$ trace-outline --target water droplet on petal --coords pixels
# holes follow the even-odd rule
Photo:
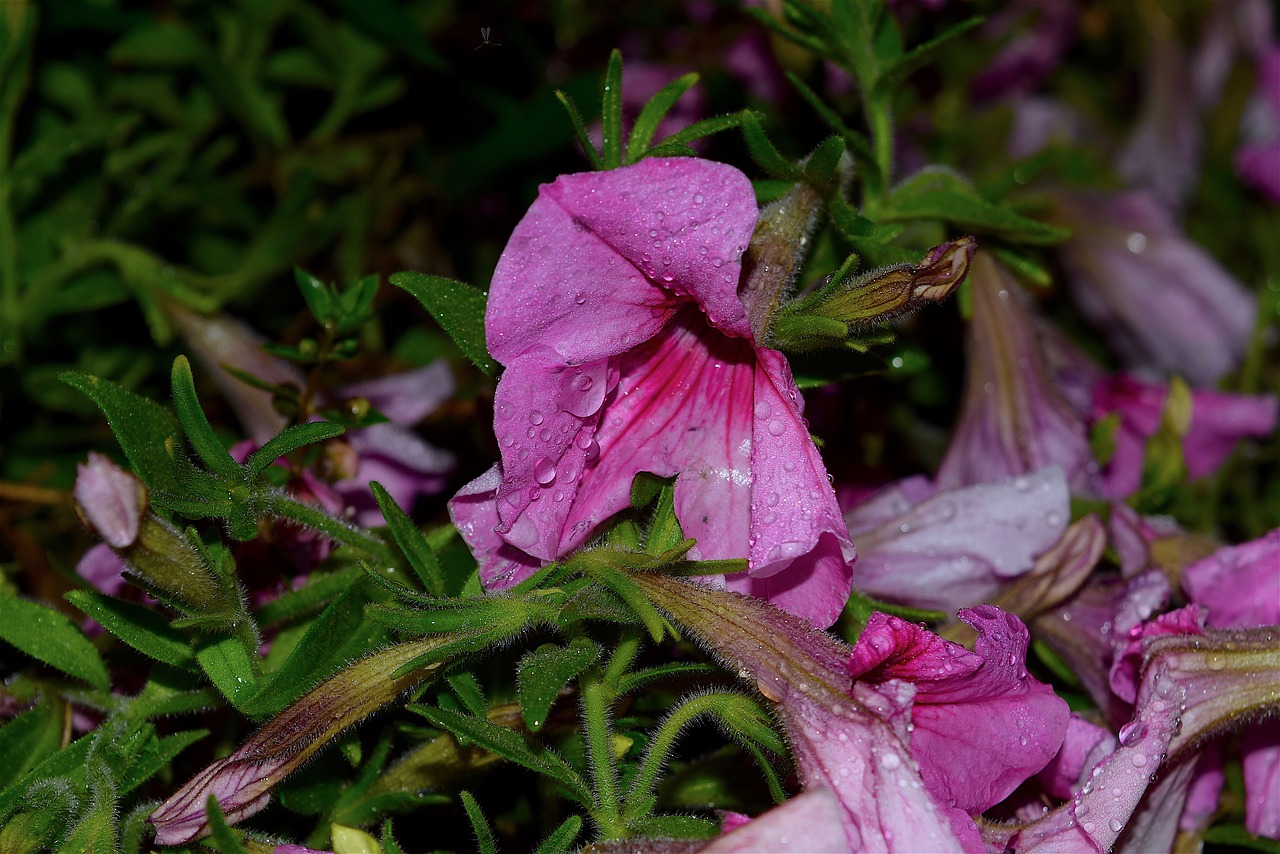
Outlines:
[[[532,410],[529,415],[529,420],[532,425],[541,425],[544,420],[543,414],[537,410]]]
[[[1118,737],[1120,744],[1124,746],[1130,746],[1136,743],[1144,737],[1147,731],[1146,724],[1138,720],[1134,720],[1122,726],[1119,732]]]
[[[785,424],[781,420],[775,419],[768,424],[768,432],[775,437],[783,435],[786,430]]]
[[[534,469],[535,478],[541,485],[546,486],[553,482],[556,476],[556,471],[555,464],[550,460],[546,458],[540,458],[535,462]]]

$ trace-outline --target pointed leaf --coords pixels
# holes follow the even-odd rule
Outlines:
[[[470,793],[464,790],[460,792],[460,797],[476,838],[479,854],[496,854],[497,849],[492,830],[478,803]]]
[[[992,234],[1017,242],[1037,244],[1056,244],[1070,236],[1069,230],[1052,226],[1023,216],[985,199],[961,177],[953,173],[937,169],[927,169],[906,180],[892,191],[881,215],[887,221],[936,220],[950,223],[973,232]]]
[[[535,849],[535,854],[567,854],[571,849],[582,827],[582,821],[581,816],[571,815]]]
[[[421,532],[379,482],[371,481],[369,485],[395,541],[427,593],[437,597],[446,595],[445,579],[439,560]]]
[[[587,638],[574,638],[567,646],[545,644],[521,657],[517,672],[519,701],[523,717],[530,730],[537,732],[546,721],[549,710],[565,686],[599,658],[602,649]]]
[[[605,76],[601,118],[601,152],[604,168],[609,169],[617,168],[622,165],[621,139],[622,135],[622,62],[620,52],[615,48],[610,55]]]
[[[215,640],[207,641],[197,650],[196,657],[211,682],[237,708],[257,691],[257,679],[253,666],[244,647],[236,638],[225,637]]]
[[[777,179],[798,180],[802,174],[793,163],[782,155],[768,138],[756,116],[752,114],[743,119],[741,128],[750,156],[767,174]]]
[[[425,307],[471,361],[486,374],[492,377],[498,374],[498,366],[489,355],[485,343],[484,319],[487,299],[485,295],[466,284],[442,277],[409,272],[391,275],[391,284],[406,290]]]
[[[662,120],[679,99],[688,89],[697,84],[699,77],[698,73],[689,73],[671,82],[658,91],[643,107],[633,126],[628,140],[626,161],[629,165],[643,158],[658,126]]]
[[[147,486],[152,490],[179,491],[174,460],[181,438],[178,423],[169,412],[155,402],[137,395],[114,382],[86,374],[68,371],[57,374],[60,380],[90,397],[103,412],[129,462]]]
[[[589,160],[593,169],[598,170],[604,168],[599,153],[595,148],[578,109],[569,95],[557,89],[555,95],[567,112],[576,137]]]
[[[4,790],[8,785],[56,752],[60,746],[63,724],[59,703],[43,703],[16,716],[0,727],[0,756],[7,757],[0,765],[0,791]]]
[[[335,312],[334,297],[328,286],[315,276],[299,267],[294,267],[294,274],[295,282],[314,318],[322,325],[333,319]]]
[[[340,425],[324,421],[316,421],[303,424],[290,426],[264,444],[247,459],[246,466],[255,477],[272,464],[275,460],[304,446],[340,436],[345,432],[345,428]]]
[[[74,590],[66,593],[65,598],[113,635],[140,653],[158,661],[182,667],[193,665],[195,658],[185,636],[175,630],[153,610],[122,599],[111,597],[89,590]]]
[[[197,397],[190,363],[185,355],[180,355],[174,359],[171,375],[171,380],[174,403],[185,433],[193,449],[210,470],[225,480],[238,482],[244,479],[244,469],[232,457],[217,437],[202,408]]]
[[[65,616],[49,607],[19,598],[9,593],[0,593],[0,638],[33,657],[67,674],[84,681],[104,692],[109,690],[109,681],[106,669],[93,646],[81,631]]]

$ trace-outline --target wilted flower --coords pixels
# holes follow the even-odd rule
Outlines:
[[[973,259],[970,276],[974,308],[968,332],[969,362],[960,416],[951,443],[937,473],[936,484],[943,489],[1028,474],[1054,464],[1062,467],[1073,494],[1093,494],[1096,468],[1082,419],[1062,396],[1049,373],[1033,317],[1015,280],[984,251]]]
[[[824,626],[834,621],[847,597],[854,551],[821,460],[803,421],[800,397],[783,354],[762,346],[738,291],[742,257],[758,217],[754,196],[746,176],[722,164],[685,159],[648,159],[621,170],[564,176],[544,187],[499,260],[490,289],[486,326],[489,351],[507,367],[497,387],[495,425],[501,452],[500,465],[461,491],[450,504],[454,521],[480,562],[481,577],[489,588],[505,587],[585,543],[608,517],[629,506],[632,479],[640,470],[675,478],[675,511],[685,533],[698,541],[690,556],[700,559],[749,558],[749,573],[724,579],[726,586],[769,599]]]
[[[1059,249],[1072,295],[1084,315],[1105,334],[1114,351],[1143,379],[1162,380],[1172,372],[1199,386],[1212,385],[1236,367],[1252,334],[1256,301],[1242,285],[1176,227],[1167,211],[1147,193],[1136,191],[1119,194],[1063,193],[1057,197],[1062,221],[1072,228],[1072,237]]]
[[[1260,60],[1257,71],[1257,90],[1247,109],[1243,130],[1245,139],[1236,154],[1235,164],[1237,173],[1274,202],[1280,203],[1280,46],[1275,46]]]

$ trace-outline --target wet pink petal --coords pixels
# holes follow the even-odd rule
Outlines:
[[[750,184],[737,170],[709,162],[653,159],[611,172],[564,176],[545,187],[513,235],[494,275],[486,323],[490,350],[506,367],[495,396],[495,429],[502,457],[496,487],[468,489],[453,509],[491,587],[516,583],[535,565],[559,558],[583,544],[607,518],[628,506],[632,479],[640,471],[676,478],[675,509],[685,533],[696,540],[695,559],[748,558],[750,576],[725,580],[729,586],[771,599],[825,626],[834,621],[847,597],[853,550],[820,459],[804,424],[799,394],[781,353],[756,346],[737,290],[743,252],[758,215]],[[494,509],[477,506],[491,490]],[[478,529],[494,517],[492,532]],[[481,554],[497,547],[506,555]],[[525,553],[516,559],[506,545]]]
[[[1118,651],[1110,673],[1110,685],[1115,695],[1128,702],[1134,702],[1141,677],[1147,639],[1165,635],[1200,635],[1204,633],[1204,618],[1203,609],[1193,604],[1161,615],[1130,630],[1128,639]]]
[[[1051,548],[1063,534],[1070,514],[1068,488],[1060,466],[1051,466],[1032,473],[995,482],[946,490],[916,504],[907,499],[907,492],[921,492],[915,484],[895,485],[845,515],[851,535],[857,542],[860,554],[853,586],[871,596],[916,607],[948,611],[988,601],[1007,582],[1033,569],[1036,557]]]
[[[873,613],[849,660],[850,675],[857,681],[876,683],[899,678],[917,688],[911,717],[914,728],[910,747],[931,792],[943,803],[977,814],[1004,799],[1022,782],[1045,766],[1058,752],[1066,732],[1069,715],[1066,703],[1026,672],[1025,659],[1029,636],[1020,620],[991,606],[985,605],[959,612],[962,619],[979,632],[973,653],[903,619]]]
[[[1188,786],[1186,803],[1179,819],[1179,829],[1196,832],[1205,829],[1218,810],[1221,791],[1226,780],[1222,768],[1222,759],[1220,743],[1215,743],[1206,747],[1198,759],[1190,782]]]
[[[815,786],[755,818],[723,822],[725,834],[699,850],[708,854],[751,854],[763,851],[785,852],[792,851],[807,854],[839,853],[851,850],[841,825],[843,817],[839,802],[829,789]]]
[[[1055,797],[1065,800],[1072,798],[1090,778],[1090,772],[1105,757],[1116,750],[1117,743],[1110,731],[1087,721],[1073,712],[1069,719],[1062,747],[1057,754],[1040,773],[1039,777],[1047,792]]]
[[[540,565],[540,561],[505,541],[496,531],[498,523],[496,497],[502,477],[496,464],[460,490],[449,502],[450,516],[461,537],[478,559],[480,579],[487,588],[504,588],[533,573]]]

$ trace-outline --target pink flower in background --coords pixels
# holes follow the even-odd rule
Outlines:
[[[1144,380],[1163,381],[1170,374],[1178,374],[1194,386],[1211,386],[1237,366],[1253,333],[1256,303],[1249,291],[1176,227],[1169,213],[1148,193],[1135,191],[1120,194],[1064,193],[1058,195],[1059,215],[1074,233],[1059,249],[1071,293],[1084,316],[1101,331],[1126,367]]]
[[[1236,153],[1235,166],[1238,174],[1274,202],[1280,203],[1280,46],[1274,46],[1258,63],[1256,93],[1247,110],[1243,126],[1244,141]]]
[[[1277,420],[1277,399],[1270,396],[1247,396],[1207,390],[1194,390],[1192,394],[1191,420],[1183,441],[1184,460],[1189,478],[1194,480],[1212,474],[1224,462],[1236,445],[1245,438],[1267,436],[1275,429]],[[1115,434],[1115,450],[1103,475],[1103,496],[1112,499],[1123,499],[1140,489],[1146,440],[1157,431],[1168,390],[1166,386],[1141,383],[1120,373],[1098,384],[1094,391],[1094,420],[1114,412],[1119,414],[1120,422]]]
[[[784,356],[755,340],[738,290],[741,260],[759,215],[749,180],[730,166],[688,159],[648,159],[625,169],[564,176],[544,187],[502,253],[491,284],[486,325],[489,350],[506,368],[495,394],[495,427],[502,458],[497,467],[463,489],[450,503],[453,519],[480,563],[481,577],[489,588],[506,587],[584,544],[607,518],[629,506],[632,478],[641,471],[675,479],[675,511],[686,535],[698,541],[691,554],[696,559],[748,558],[750,572],[723,580],[729,588],[768,599],[825,627],[835,621],[848,595],[854,551],[820,457],[802,418],[802,402]]]

